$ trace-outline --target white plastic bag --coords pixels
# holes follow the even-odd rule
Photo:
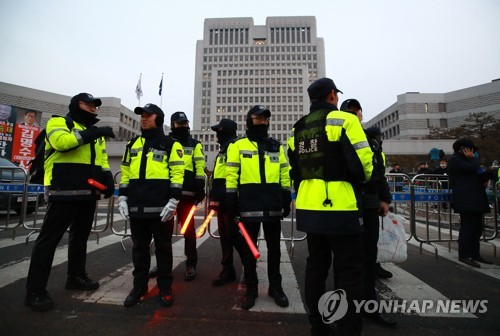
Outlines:
[[[406,236],[404,228],[404,217],[396,215],[392,213],[388,213],[386,217],[380,217],[379,236],[377,247],[378,250],[377,255],[377,263],[391,262],[395,263],[404,262],[407,258],[407,247]]]

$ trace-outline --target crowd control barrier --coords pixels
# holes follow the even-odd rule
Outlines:
[[[410,226],[408,240],[413,238],[420,243],[420,253],[424,243],[433,247],[437,258],[437,250],[436,243],[447,243],[450,251],[452,243],[457,242],[460,219],[453,211],[449,178],[445,175],[427,174],[419,174],[412,178],[405,174],[387,174],[388,183],[392,196],[391,210],[408,218]],[[0,167],[0,174],[2,178],[0,185],[0,204],[4,223],[0,225],[0,231],[11,230],[14,240],[16,231],[21,225],[30,232],[25,240],[27,244],[30,236],[40,230],[42,222],[38,211],[44,207],[43,197],[44,189],[42,185],[29,184],[26,171],[20,167]],[[99,202],[107,202],[107,211],[104,219],[96,210],[92,232],[96,236],[99,243],[99,235],[110,229],[114,235],[122,236],[121,243],[124,252],[125,248],[123,241],[131,235],[128,220],[114,219],[117,215],[116,202],[118,194],[117,187],[114,196]],[[500,196],[500,182],[490,184],[486,191],[490,202],[491,212],[484,215],[484,230],[480,240],[491,245],[496,257],[496,246],[490,242],[497,237],[498,231]],[[280,240],[290,242],[290,252],[293,257],[295,242],[306,240],[307,235],[295,237],[295,193],[292,193],[292,210],[290,216],[290,237],[283,236]],[[208,232],[213,238],[220,238],[216,233],[217,225],[211,229],[212,221],[205,230],[198,235],[199,238]],[[204,218],[208,217],[208,197],[204,197]],[[120,171],[114,175],[115,185],[118,186]],[[210,179],[206,178],[206,190],[209,190]],[[27,220],[29,213],[34,219]],[[264,239],[261,232],[259,240]]]
[[[21,167],[9,166],[2,166],[0,169],[0,209],[6,212],[5,220],[0,226],[0,230],[12,230],[12,239],[15,238],[16,229],[25,223],[27,212],[31,213],[37,211],[41,199],[43,203],[43,186],[37,185],[29,185],[28,181],[29,177],[25,169]],[[15,214],[19,215],[18,220],[13,222],[10,218]]]
[[[451,243],[458,242],[458,234],[460,219],[458,214],[453,213],[449,176],[445,175],[429,174],[419,174],[411,178],[405,174],[387,174],[388,181],[392,196],[392,201],[395,212],[403,215],[410,219],[410,234],[407,240],[413,238],[420,243],[420,250],[421,254],[423,244],[427,244],[433,247],[437,258],[437,248],[435,243],[447,243],[451,251]],[[498,227],[498,183],[496,183],[491,191],[492,195],[496,195],[495,200],[491,206],[492,210],[490,214],[484,214],[484,227],[481,240],[491,245],[496,257],[496,246],[489,242],[497,237]]]

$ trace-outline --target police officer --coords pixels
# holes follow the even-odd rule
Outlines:
[[[171,117],[171,135],[180,142],[183,148],[183,157],[185,165],[184,181],[179,205],[177,209],[177,217],[180,223],[184,224],[193,205],[202,202],[205,196],[205,182],[204,178],[205,164],[205,159],[201,142],[192,138],[190,134],[189,121],[184,112],[174,112]],[[184,235],[185,243],[186,267],[185,280],[189,281],[195,279],[197,261],[196,238],[194,222],[194,216],[193,216]]]
[[[220,243],[222,251],[222,259],[221,257],[222,270],[216,279],[212,282],[214,286],[220,286],[236,280],[236,274],[233,262],[233,245],[239,254],[245,269],[251,268],[253,264],[253,257],[243,238],[239,232],[233,217],[231,214],[234,213],[227,208],[225,199],[226,187],[226,173],[227,151],[228,146],[236,140],[237,123],[229,119],[223,118],[217,125],[211,126],[211,129],[216,132],[219,145],[219,152],[215,160],[215,164],[209,194],[210,200],[209,205],[210,209],[217,211],[217,220],[218,230],[220,237]]]
[[[133,288],[124,301],[124,307],[131,307],[137,304],[148,291],[148,272],[151,260],[150,245],[153,236],[155,241],[155,251],[158,268],[158,274],[157,283],[160,293],[159,297],[160,305],[167,307],[172,305],[173,301],[172,282],[172,267],[173,263],[172,248],[173,218],[180,198],[184,172],[184,162],[182,158],[182,146],[169,136],[165,136],[163,131],[164,113],[159,107],[153,104],[147,104],[143,107],[136,107],[134,112],[141,116],[141,135],[129,141],[122,159],[118,209],[123,218],[129,218],[133,244],[132,257],[134,266],[133,277]]]
[[[355,312],[353,300],[363,299],[363,226],[361,210],[358,206],[360,202],[361,183],[369,179],[372,173],[372,153],[365,134],[357,117],[350,113],[338,111],[337,107],[339,91],[331,78],[321,78],[312,83],[307,90],[311,101],[310,113],[300,119],[294,126],[293,132],[288,142],[290,163],[292,167],[292,175],[297,193],[296,207],[297,215],[297,229],[306,232],[309,252],[306,265],[305,292],[306,303],[309,309],[309,318],[312,335],[330,335],[331,331],[329,326],[323,322],[318,305],[319,300],[325,292],[325,284],[333,258],[335,288],[343,291],[349,303],[347,313],[338,323],[338,328],[341,334],[357,335],[361,333],[362,323],[360,316]]]
[[[289,166],[280,142],[268,136],[270,111],[266,106],[256,105],[248,111],[246,121],[246,136],[236,141],[228,147],[226,170],[226,189],[227,205],[229,209],[237,209],[241,219],[255,244],[256,244],[261,221],[268,250],[268,270],[269,284],[268,295],[274,298],[277,305],[285,308],[289,305],[288,299],[282,288],[282,278],[280,272],[280,257],[281,219],[289,215],[291,198],[290,189]],[[257,287],[256,264],[254,259],[252,269],[245,269],[246,295],[242,305],[242,309],[250,309],[255,303],[258,293]]]
[[[205,194],[205,181],[204,179],[205,161],[201,142],[192,138],[190,134],[189,121],[185,113],[179,111],[172,114],[171,119],[171,136],[181,143],[183,150],[183,158],[185,165],[184,180],[180,202],[177,208],[177,218],[182,227],[193,206],[203,201]],[[190,281],[196,277],[197,254],[196,245],[196,236],[193,215],[184,234],[185,244],[186,265],[185,280]],[[150,271],[149,277],[157,277],[157,266]]]
[[[112,128],[107,126],[99,127],[93,126],[98,122],[97,111],[102,101],[87,93],[81,93],[72,97],[66,118],[54,116],[48,121],[46,129],[45,152],[53,152],[45,158],[44,168],[45,172],[44,179],[45,191],[48,196],[48,205],[42,228],[33,248],[26,287],[27,293],[24,303],[36,311],[45,311],[53,308],[53,302],[46,289],[56,247],[69,226],[68,263],[66,289],[93,290],[99,288],[99,283],[90,279],[86,273],[86,248],[93,221],[96,204],[101,192],[87,184],[90,177],[106,186],[104,195],[107,199],[114,193],[114,181],[108,162],[104,137],[115,137]]]
[[[376,263],[377,257],[377,245],[379,237],[379,216],[386,216],[388,212],[391,201],[391,196],[385,173],[385,156],[382,150],[382,144],[383,140],[381,132],[378,127],[371,127],[364,130],[373,153],[373,171],[370,180],[363,184],[363,196],[362,200],[363,208],[364,241],[364,268],[365,272],[364,281],[364,300],[377,300],[377,295],[375,285],[377,270],[380,265]],[[348,99],[342,103],[340,110],[351,113],[357,116],[360,122],[363,120],[362,108],[358,100],[354,99]],[[377,312],[370,313],[364,312],[365,316],[386,327],[396,327],[396,321],[383,313]]]

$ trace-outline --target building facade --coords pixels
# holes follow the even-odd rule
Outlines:
[[[54,115],[66,115],[71,97],[63,95],[39,90],[6,83],[0,81],[0,104],[28,111],[34,111],[39,115],[38,120],[39,126],[44,128],[48,120]],[[110,161],[113,171],[118,171],[120,167],[120,159],[125,149],[126,141],[140,134],[140,117],[131,110],[121,104],[121,99],[112,97],[99,97],[102,101],[102,105],[99,109],[98,115],[100,120],[99,126],[111,126],[117,138],[108,140],[108,153],[110,156]]]
[[[312,81],[325,76],[325,57],[324,42],[322,38],[317,37],[316,22],[315,17],[309,16],[297,17],[268,17],[264,26],[255,25],[252,18],[205,19],[203,40],[197,41],[193,119],[193,135],[199,140],[203,142],[209,168],[218,149],[215,139],[215,133],[210,130],[210,126],[218,123],[221,118],[229,118],[238,123],[238,135],[244,135],[246,113],[253,106],[258,104],[268,106],[272,113],[270,135],[282,142],[286,142],[294,123],[309,110],[309,101],[306,89]]]
[[[397,96],[397,101],[381,113],[365,123],[366,127],[376,126],[380,128],[386,139],[395,140],[403,139],[410,140],[424,139],[429,135],[430,129],[434,127],[443,128],[454,128],[465,123],[465,119],[472,113],[485,112],[500,120],[500,78],[489,83],[450,92],[433,94],[414,92],[409,92]]]

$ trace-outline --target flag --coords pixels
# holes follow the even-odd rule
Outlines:
[[[159,94],[161,97],[162,93],[163,78],[163,73],[162,76],[159,86]]]
[[[142,74],[141,74],[137,84],[136,87],[135,92],[137,96],[137,99],[140,99],[141,96],[143,96],[142,88],[141,83]]]

